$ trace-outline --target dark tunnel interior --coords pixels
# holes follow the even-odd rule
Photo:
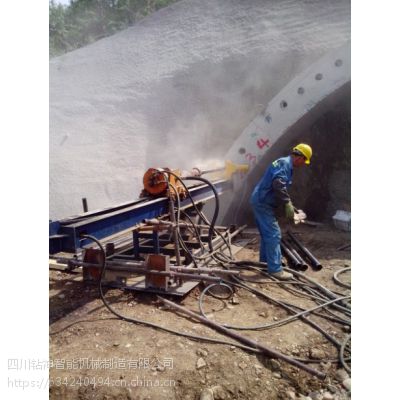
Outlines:
[[[312,122],[307,121],[292,127],[290,132],[285,133],[275,144],[264,158],[250,174],[241,190],[235,193],[230,206],[224,215],[223,221],[238,224],[255,225],[249,201],[250,194],[270,163],[275,159],[288,155],[295,145],[301,142],[310,144],[313,150],[311,164],[293,171],[293,183],[289,190],[293,203],[296,207],[305,211],[309,220],[329,222],[337,210],[351,211],[351,104],[350,83],[322,106],[313,111]]]

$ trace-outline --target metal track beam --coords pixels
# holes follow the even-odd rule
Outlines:
[[[123,207],[119,206],[114,209],[112,208],[108,209],[106,213],[95,214],[87,216],[83,215],[70,219],[52,222],[50,224],[50,238],[49,250],[50,254],[61,252],[70,252],[74,253],[78,252],[81,248],[90,243],[88,239],[82,240],[80,236],[84,234],[94,236],[100,240],[127,229],[133,228],[145,219],[157,218],[168,214],[168,198],[163,197],[155,199],[139,202]],[[207,185],[203,184],[189,188],[189,192],[195,203],[205,202],[214,198],[211,188]],[[225,180],[220,180],[213,183],[219,195],[225,191],[231,189],[231,181]],[[181,210],[192,206],[190,199],[181,200]]]

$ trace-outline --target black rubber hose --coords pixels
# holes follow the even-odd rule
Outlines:
[[[201,237],[197,227],[194,223],[190,217],[185,211],[181,210],[181,213],[187,218],[188,218],[195,231],[197,239],[203,251],[207,251],[201,239]],[[215,251],[206,255],[204,254],[200,256],[196,256],[192,254],[191,253],[191,257],[197,260],[204,260],[212,257],[220,251],[218,250]],[[224,242],[228,245],[227,241]],[[225,253],[220,253],[223,254]]]
[[[253,326],[237,326],[228,324],[224,324],[220,323],[219,324],[227,328],[238,330],[264,330],[273,328],[279,326],[283,325],[299,318],[300,316],[311,313],[316,310],[327,306],[330,304],[341,300],[341,298],[337,299],[331,300],[321,305],[318,305],[312,308],[304,310],[281,320],[271,323]],[[202,303],[203,303],[203,299],[205,295],[210,288],[216,284],[213,284],[206,287],[202,292],[199,298],[199,307],[201,315],[205,318],[210,319],[206,315],[204,311]],[[345,296],[346,299],[350,296]]]
[[[322,285],[317,282],[306,275],[298,271],[294,270],[289,270],[290,272],[298,277],[300,277],[311,283],[315,286],[323,293],[329,298],[332,299],[338,298],[338,296],[333,293],[328,289]],[[288,270],[287,268],[283,268],[284,270]]]
[[[179,240],[179,242],[186,253],[190,256],[193,263],[197,268],[198,266],[196,259],[197,260],[204,260],[212,256],[212,251],[208,254],[207,255],[197,256],[193,255],[189,248],[186,245],[184,240],[183,239],[179,229],[180,215],[180,214],[185,212],[180,209],[180,201],[178,192],[174,185],[171,185],[168,181],[168,184],[169,188],[175,192],[176,200],[177,198],[177,214],[176,221],[178,225],[177,226],[177,232]],[[198,234],[198,232],[197,228],[189,216],[189,219],[195,229],[198,236],[199,244],[204,250],[204,246],[201,240],[201,238]],[[187,215],[186,212],[185,215]]]
[[[185,216],[183,217],[187,218],[192,226],[195,233],[200,246],[201,246],[202,249],[205,250],[205,247],[201,239],[201,234],[198,228],[191,218],[188,213],[187,213],[183,210],[181,210],[181,213]]]
[[[345,360],[344,353],[346,347],[351,337],[351,335],[348,335],[344,340],[340,348],[339,357],[341,363],[345,370],[349,373],[351,373],[351,370]]]
[[[141,324],[145,326],[149,326],[153,328],[158,329],[194,340],[202,340],[208,342],[235,346],[244,350],[256,353],[261,353],[258,349],[239,344],[201,336],[187,334],[167,328],[161,326],[147,321],[144,321],[124,316],[116,311],[110,306],[105,298],[102,288],[102,283],[104,278],[106,267],[105,261],[106,259],[106,255],[102,244],[94,237],[90,235],[84,235],[83,237],[87,238],[95,242],[99,247],[103,256],[101,268],[101,275],[99,281],[99,293],[105,307],[113,314],[122,320],[133,323]],[[295,313],[293,309],[287,305],[273,299],[268,296],[264,293],[259,291],[244,284],[234,284],[235,286],[245,288],[273,301],[274,302],[281,305],[288,310]],[[304,320],[326,336],[331,342],[342,347],[342,345],[337,342],[335,338],[331,337],[329,334],[316,324],[303,315],[299,317]],[[240,280],[234,278],[238,281]]]
[[[183,181],[182,178],[170,171],[163,171],[164,173],[169,174],[175,177],[182,185],[186,191],[187,193],[187,195],[191,202],[194,208],[198,214],[203,220],[205,224],[210,225],[210,224],[202,215],[201,211],[198,209],[196,204],[193,198],[190,193],[188,188]]]
[[[239,279],[245,282],[268,284],[292,285],[301,286],[304,290],[311,291],[310,284],[308,283],[297,281],[281,281],[277,280],[269,281],[264,280],[264,281],[245,279],[239,275]],[[286,287],[286,290],[293,292],[297,294],[312,298],[315,301],[327,302],[330,299],[325,296],[322,298],[320,293],[314,290],[310,294],[302,292],[291,287],[290,288]],[[329,309],[325,308],[324,311],[333,315],[334,316],[325,315],[318,312],[313,312],[313,314],[332,321],[340,323],[344,325],[350,325],[350,321],[343,319],[332,313]],[[250,261],[244,261],[246,265],[241,265],[241,261],[237,261],[239,262],[230,263],[235,265],[239,269],[251,269],[257,271],[262,275],[269,276],[264,269],[259,267],[250,265]],[[299,307],[292,304],[283,302],[288,306],[297,308],[302,311],[305,309]],[[337,294],[341,297],[345,296],[345,294]],[[335,306],[336,304],[332,302],[332,306]],[[314,294],[317,293],[318,295]]]
[[[213,297],[220,300],[226,300],[233,296],[234,291],[231,286],[225,283],[221,282],[219,283],[215,283],[211,284],[204,289],[199,299],[199,303],[204,293],[208,291],[212,297]],[[211,289],[211,288],[217,286],[222,286],[228,288],[230,292],[229,294],[224,296],[218,295],[209,290]],[[206,316],[204,315],[203,315],[204,317]]]
[[[290,272],[296,276],[302,278],[317,288],[321,292],[320,295],[323,294],[324,299],[320,300],[338,298],[339,296],[335,294],[331,291],[306,275],[298,271],[289,269],[284,267],[283,269]],[[231,264],[240,266],[243,265],[243,266],[250,265],[259,266],[262,268],[266,268],[267,264],[266,263],[248,260],[244,260],[240,261],[233,261],[229,263]],[[347,304],[342,302],[342,307],[338,304],[334,303],[332,306],[350,315],[351,311]],[[314,290],[308,287],[305,287],[305,290],[310,291]]]
[[[351,325],[351,321],[340,318],[334,314],[332,315],[334,316],[323,314],[318,312],[314,312],[313,314],[322,318],[324,318],[333,322],[340,323],[341,325],[345,325],[347,326]],[[303,310],[305,309],[289,303],[283,302],[285,304],[296,309]],[[331,314],[329,309],[325,308],[324,311],[330,314]]]
[[[197,207],[190,193],[188,188],[183,181],[181,177],[170,171],[163,171],[163,172],[174,176],[182,185],[187,192],[188,197],[192,203],[194,208],[200,217],[205,223],[206,224],[210,226],[211,225],[210,223],[204,215]],[[225,243],[228,247],[230,252],[231,258],[233,258],[230,247],[221,233],[213,227],[212,226],[211,231],[208,236],[211,236],[213,231],[219,236],[220,236]],[[219,207],[219,203],[218,194],[211,182],[209,182],[212,186],[212,188],[216,197],[216,202],[218,202],[218,209]],[[211,242],[210,252],[214,251],[213,250],[212,244]],[[218,216],[217,214],[215,220],[216,220]],[[196,178],[194,177],[188,177],[191,178]],[[216,214],[214,211],[214,215]],[[203,179],[205,178],[200,178]]]
[[[332,336],[317,324],[303,315],[299,317],[312,326],[321,333],[336,346],[340,348],[341,344]],[[240,283],[239,287],[241,286],[246,288],[251,291],[264,297],[275,303],[280,305],[291,312],[296,314],[296,312],[293,308],[282,302],[276,300],[265,294],[265,293],[251,287],[243,283]],[[240,265],[257,265],[261,266],[265,268],[266,263],[249,261],[245,260],[246,261],[231,262],[231,264]],[[314,281],[307,277],[303,274],[297,271],[291,271],[297,275],[304,277],[312,283],[319,287],[325,289],[323,290],[331,294],[326,288]],[[233,277],[234,280],[240,282],[239,278]],[[333,295],[333,299],[338,297]]]
[[[200,181],[207,184],[212,190],[214,194],[215,198],[215,208],[212,220],[211,221],[208,240],[211,253],[213,251],[212,240],[212,234],[215,229],[215,224],[219,214],[219,209],[220,207],[219,202],[219,198],[218,193],[214,185],[208,180],[204,178],[200,177],[186,177],[182,179],[185,180],[193,180]]]
[[[290,272],[298,277],[301,277],[315,286],[325,295],[326,299],[334,299],[338,297],[338,296],[325,287],[320,284],[306,275],[298,271],[290,269],[284,267],[283,269]],[[261,267],[266,270],[267,264],[259,261],[245,260],[239,261],[233,261],[229,264],[238,265],[253,265]],[[342,302],[342,306],[335,303],[331,306],[348,314],[351,312],[348,306]],[[310,291],[313,289],[305,287],[305,290]]]
[[[124,316],[113,309],[109,304],[105,298],[102,288],[102,284],[104,277],[106,269],[106,263],[105,265],[106,256],[105,251],[102,245],[98,239],[91,235],[82,235],[82,238],[86,238],[91,240],[96,243],[99,247],[102,253],[103,257],[101,268],[101,273],[98,286],[101,299],[104,305],[111,313],[115,315],[122,320],[128,322],[142,325],[147,326],[194,340],[206,341],[211,343],[228,345],[237,347],[249,352],[258,353],[263,353],[258,349],[240,344],[206,337],[188,334],[170,329],[151,322],[141,320],[129,317]]]
[[[166,177],[166,181],[169,189],[174,191],[176,199],[176,217],[175,214],[175,206],[171,197],[169,198],[170,204],[170,211],[173,216],[173,220],[170,222],[175,222],[177,226],[173,226],[172,231],[172,235],[174,239],[174,243],[176,256],[176,263],[180,265],[180,254],[179,243],[186,253],[190,256],[192,256],[190,251],[187,248],[181,236],[179,227],[180,215],[180,199],[179,194],[175,186],[170,184],[168,177]],[[193,263],[197,267],[196,261],[191,257]]]
[[[343,282],[338,279],[338,275],[345,272],[350,270],[351,269],[350,267],[346,267],[346,268],[341,269],[337,271],[334,273],[333,278],[334,282],[343,287],[348,288],[346,289],[351,289],[351,287],[350,285]]]
[[[285,309],[295,314],[296,314],[296,310],[284,303],[278,300],[274,299],[265,293],[249,286],[243,283],[235,284],[235,285],[244,288],[275,303],[281,306]],[[308,319],[305,315],[301,315],[300,318],[321,333],[330,341],[339,348],[341,344],[332,336],[325,330],[312,320]],[[235,277],[231,277],[235,280],[241,282]]]
[[[188,188],[185,184],[183,180],[183,178],[176,174],[171,171],[164,171],[162,172],[173,176],[182,184],[182,185],[185,190],[186,190],[188,198],[190,199],[192,203],[194,208],[198,214],[208,226],[210,223],[203,217],[201,212],[197,207],[190,193]],[[218,198],[218,194],[216,191],[214,186],[208,180],[208,184],[211,184],[214,191],[214,193],[216,197],[217,200]],[[218,201],[218,205],[219,207],[219,203]],[[187,177],[190,178],[192,177]],[[214,213],[215,215],[215,210]]]

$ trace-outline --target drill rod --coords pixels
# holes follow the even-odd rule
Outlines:
[[[204,323],[205,325],[209,326],[222,333],[233,338],[238,341],[252,347],[256,349],[260,349],[263,353],[272,358],[280,359],[305,371],[321,379],[325,379],[326,374],[315,369],[277,351],[260,344],[244,336],[238,334],[222,326],[199,315],[191,311],[184,307],[180,306],[175,303],[165,299],[159,296],[157,296],[160,301],[169,306]]]
[[[295,255],[290,251],[283,239],[281,241],[281,246],[282,250],[286,257],[287,257],[288,261],[292,263],[294,269],[300,269],[301,265],[299,261]]]
[[[295,249],[285,239],[282,239],[282,241],[283,245],[287,247],[287,249],[297,260],[299,264],[298,264],[296,268],[302,271],[304,271],[308,269],[308,265],[307,264]]]
[[[314,256],[297,238],[289,231],[287,233],[292,240],[309,260],[312,268],[317,271],[321,270],[322,266],[320,262]]]

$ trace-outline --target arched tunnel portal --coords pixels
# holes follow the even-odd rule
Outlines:
[[[296,77],[277,94],[263,111],[253,119],[227,153],[226,158],[236,163],[247,163],[250,167],[249,174],[235,176],[234,181],[235,191],[221,202],[224,206],[221,213],[225,222],[244,223],[252,224],[252,214],[249,204],[249,198],[254,187],[270,163],[275,159],[289,154],[292,147],[300,142],[309,143],[313,149],[312,163],[308,166],[294,171],[293,182],[290,193],[295,206],[304,210],[310,219],[325,220],[331,217],[338,208],[350,211],[350,153],[351,149],[350,98],[351,93],[350,74],[350,43],[331,52],[312,65]]]

